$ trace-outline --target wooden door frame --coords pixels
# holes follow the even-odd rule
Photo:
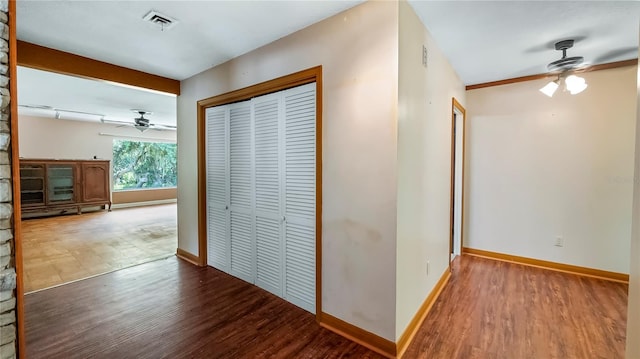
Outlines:
[[[449,254],[449,267],[451,267],[451,253],[453,253],[454,240],[453,235],[454,224],[455,186],[455,131],[456,111],[462,114],[462,126],[463,130],[462,139],[462,166],[461,173],[462,179],[461,202],[460,235],[460,247],[463,248],[464,218],[464,202],[465,174],[465,165],[466,123],[466,110],[453,96],[452,100],[451,113],[451,160],[450,181],[451,185],[450,194],[450,209]]]
[[[198,157],[198,251],[197,262],[198,266],[207,266],[207,260],[206,175],[206,143],[205,112],[207,108],[248,100],[255,97],[315,82],[316,86],[316,211],[316,286],[316,320],[320,321],[322,309],[322,178],[322,66],[317,66],[302,71],[233,91],[201,100],[197,102],[197,135]]]
[[[12,222],[13,226],[14,256],[14,261],[16,273],[16,287],[15,292],[16,302],[17,346],[16,350],[17,358],[26,358],[25,318],[24,297],[24,280],[21,217],[21,209],[19,151],[18,120],[17,64],[18,64],[17,56],[18,52],[17,47],[16,22],[16,0],[10,0],[8,6],[9,48],[9,69],[10,115],[10,139],[11,163],[13,210]]]

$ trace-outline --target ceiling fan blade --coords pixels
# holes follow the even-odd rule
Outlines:
[[[168,125],[160,124],[149,124],[149,126],[155,129],[160,130],[176,130],[177,128],[177,126]]]
[[[110,124],[127,124],[127,125],[131,124],[130,122],[126,121],[113,120],[105,119],[101,119],[102,124],[103,123]]]
[[[638,51],[638,47],[629,47],[627,48],[622,48],[610,51],[598,57],[594,60],[594,64],[599,64],[606,63],[614,61],[617,61],[628,58],[633,58],[637,55]]]

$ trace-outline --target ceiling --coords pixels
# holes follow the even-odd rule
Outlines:
[[[583,56],[586,62],[591,65],[638,58],[638,17],[640,13],[640,2],[636,1],[422,1],[408,0],[466,85],[495,81],[546,72],[546,64],[560,58],[561,52],[554,50],[554,42],[566,39],[577,39],[574,47],[568,51],[568,56]]]
[[[17,37],[21,40],[173,79],[182,80],[264,45],[356,5],[360,1],[148,1],[17,1]],[[179,21],[171,29],[163,31],[158,26],[141,20],[151,10],[156,10]]]
[[[182,80],[358,4],[362,1],[47,1],[17,1],[17,36],[21,40],[162,76]],[[409,1],[463,81],[468,85],[546,72],[546,64],[559,58],[561,54],[552,47],[556,41],[568,38],[577,39],[574,48],[568,51],[569,56],[584,56],[586,63],[596,64],[636,58],[638,51],[638,18],[640,2],[627,1]],[[20,68],[18,86],[19,105],[46,105],[70,110],[104,114],[109,118],[130,120],[135,116],[128,110],[136,108],[153,111],[152,122],[176,125],[176,97],[169,96],[83,79]],[[165,31],[141,18],[152,9],[179,20],[175,26]]]
[[[121,86],[110,83],[69,76],[22,67],[18,67],[18,88],[19,114],[51,118],[55,117],[56,111],[52,109],[33,109],[24,106],[48,106],[56,109],[90,113],[105,116],[93,116],[61,111],[61,119],[94,121],[99,122],[101,117],[110,120],[133,122],[134,117],[140,117],[131,109],[139,109],[154,112],[148,118],[155,124],[176,125],[177,97],[173,95]]]
[[[66,1],[49,0],[45,1],[17,1],[17,36],[19,40],[174,79],[182,80],[271,42],[362,2],[360,1]],[[18,68],[18,98],[21,114],[54,118],[56,111],[28,109],[25,105],[48,106],[69,110],[103,114],[109,119],[132,121],[135,116],[129,109],[142,109],[154,112],[150,117],[152,123],[176,125],[176,97],[118,86],[111,84],[24,68]],[[172,28],[163,31],[157,25],[141,20],[152,9],[179,21]],[[75,119],[99,122],[99,117],[76,115]]]

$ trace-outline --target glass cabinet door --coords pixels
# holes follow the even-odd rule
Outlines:
[[[52,164],[47,166],[48,201],[49,203],[74,202],[75,166],[73,165],[59,164]]]

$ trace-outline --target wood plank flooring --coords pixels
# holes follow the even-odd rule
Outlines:
[[[27,295],[25,299],[27,352],[29,358],[338,358],[381,358],[374,353],[318,326],[312,315],[256,287],[211,268],[199,268],[173,257]],[[627,285],[469,256],[456,261],[452,276],[403,358],[476,358],[535,359],[560,358],[564,359],[623,358],[626,326]]]
[[[628,285],[623,284],[465,255],[455,262],[453,275],[407,350],[405,358],[453,359],[492,358],[543,359],[559,358],[563,359],[624,358],[626,330],[627,299]]]
[[[110,212],[103,211],[42,218],[27,219],[22,221],[22,238],[25,290],[29,292],[100,274],[165,257],[175,254],[177,246],[177,204],[117,209]]]
[[[25,296],[27,354],[30,359],[45,358],[290,358],[381,358],[378,355],[317,325],[314,316],[277,297],[254,286],[209,267],[199,268],[173,257],[31,294]]]

